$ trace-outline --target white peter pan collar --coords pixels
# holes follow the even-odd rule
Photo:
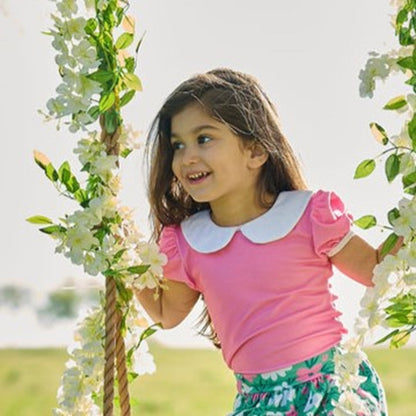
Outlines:
[[[184,236],[189,245],[195,250],[202,253],[210,253],[218,251],[223,248],[229,243],[236,232],[240,230],[246,238],[255,243],[266,243],[280,239],[287,235],[295,226],[300,219],[306,208],[312,195],[313,191],[285,191],[280,193],[272,207],[262,215],[248,222],[238,226],[223,227],[216,224],[212,221],[209,210],[201,211],[184,220],[181,224],[181,228]]]

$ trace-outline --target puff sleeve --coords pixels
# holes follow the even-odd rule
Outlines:
[[[194,281],[187,271],[185,265],[182,254],[180,250],[178,238],[179,226],[165,226],[162,230],[158,243],[161,251],[167,256],[167,262],[163,268],[163,274],[167,279],[184,283],[188,285],[191,289],[198,290]]]
[[[353,218],[345,209],[343,202],[336,193],[320,190],[315,193],[312,198],[312,211],[311,215],[312,229],[312,234],[314,249],[317,255],[330,257],[336,254],[350,241],[354,234],[351,229]]]

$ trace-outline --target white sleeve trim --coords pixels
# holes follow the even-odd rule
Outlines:
[[[330,250],[327,254],[328,257],[332,257],[343,249],[355,234],[353,231],[349,231],[341,240],[337,245]]]

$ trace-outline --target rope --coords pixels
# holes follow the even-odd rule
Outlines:
[[[116,304],[117,298],[117,289],[115,279],[109,275],[106,279],[105,328],[106,326],[105,353],[104,388],[103,416],[113,416],[114,408],[114,379],[115,363],[117,370],[118,389],[120,401],[121,416],[130,416],[131,413],[126,362],[125,346],[123,337],[121,331],[122,315]],[[106,144],[106,150],[108,155],[119,155],[119,144],[118,140],[121,133],[120,127],[112,134],[108,133],[105,128],[104,116],[102,114],[100,118],[101,132],[101,141]]]
[[[104,392],[103,415],[106,416],[113,416],[114,398],[114,365],[115,359],[117,319],[116,308],[116,284],[114,279],[109,275],[106,279],[106,292],[105,315],[105,357],[104,380]]]
[[[130,404],[130,400],[128,388],[128,379],[126,363],[125,345],[121,330],[122,317],[121,312],[117,309],[117,323],[116,346],[116,365],[117,371],[118,387],[120,402],[121,416],[130,416],[131,412]]]

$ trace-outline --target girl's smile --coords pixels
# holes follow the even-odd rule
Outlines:
[[[257,178],[261,167],[267,157],[260,158],[225,124],[213,118],[205,112],[200,105],[196,103],[188,106],[172,117],[171,126],[171,142],[174,152],[172,167],[173,172],[186,191],[196,202],[208,202],[213,212],[213,217],[219,222],[229,225],[228,223],[238,221],[243,222],[260,213],[261,209],[256,202],[256,188]]]

